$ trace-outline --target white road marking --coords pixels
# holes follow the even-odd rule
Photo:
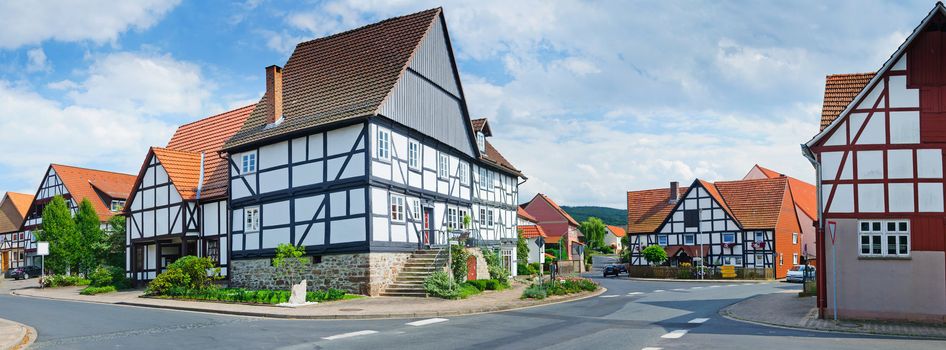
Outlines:
[[[378,333],[377,331],[369,330],[364,330],[360,331],[345,333],[321,338],[327,340],[335,340],[339,339],[359,336],[373,334]]]
[[[738,286],[735,284],[728,284],[730,285],[726,285],[726,287]]]
[[[700,286],[696,286],[698,287],[691,287],[691,289],[701,289],[705,287]]]
[[[712,285],[707,288],[717,288],[721,286],[718,285]]]
[[[677,288],[672,290],[676,291],[684,291],[687,289],[683,288]]]
[[[662,350],[662,348],[658,347],[644,347],[646,348],[642,348],[642,350]]]
[[[661,338],[672,339],[676,339],[681,337],[686,334],[689,330],[675,330],[671,332],[663,335],[662,334]]]
[[[657,289],[659,290],[655,290],[652,292],[656,293],[660,292],[664,292],[664,290],[663,290]]]
[[[642,292],[631,292],[626,295],[636,295],[645,294]]]
[[[610,298],[617,297],[620,295],[603,295],[605,296],[601,296],[601,298]]]
[[[414,326],[422,326],[437,323],[444,322],[448,321],[448,319],[442,318],[430,318],[432,319],[428,319],[416,321],[408,323],[407,324],[407,325]]]
[[[693,324],[700,324],[704,323],[710,319],[708,318],[696,318],[689,321],[688,322],[688,323]]]

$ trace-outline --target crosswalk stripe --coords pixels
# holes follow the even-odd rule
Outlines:
[[[618,297],[618,295],[603,295],[605,296],[601,296],[601,298],[609,298]]]
[[[688,322],[688,323],[693,324],[700,324],[704,323],[710,319],[708,318],[696,318],[689,321]]]
[[[636,295],[645,294],[642,292],[632,292],[628,293],[628,295]]]
[[[664,292],[664,290],[658,289],[659,290],[655,290],[652,292],[656,293],[660,292]]]
[[[430,318],[432,319],[428,319],[416,321],[408,323],[407,324],[407,325],[414,326],[422,326],[437,323],[444,322],[448,321],[448,319],[442,318]]]
[[[369,330],[364,330],[360,331],[352,332],[340,334],[327,337],[323,337],[322,339],[327,340],[334,340],[339,339],[359,336],[373,334],[378,333],[377,331]]]
[[[676,339],[681,337],[686,334],[689,330],[675,330],[671,332],[663,335],[662,334],[661,338],[672,339]]]

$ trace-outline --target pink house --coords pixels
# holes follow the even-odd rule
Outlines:
[[[548,236],[546,240],[546,244],[558,244],[563,254],[563,260],[582,260],[585,246],[580,242],[580,237],[583,237],[579,229],[579,223],[567,213],[558,205],[546,195],[539,193],[531,200],[521,206],[526,212],[536,218],[538,224]]]

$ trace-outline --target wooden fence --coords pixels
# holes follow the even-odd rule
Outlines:
[[[653,278],[684,279],[699,279],[697,272],[699,268],[693,267],[681,267],[659,266],[655,267],[649,266],[633,266],[628,266],[629,275],[632,277]],[[774,271],[770,268],[749,268],[735,267],[736,276],[735,279],[764,280],[769,280],[774,279]],[[723,279],[719,267],[706,267],[706,274],[705,279]]]

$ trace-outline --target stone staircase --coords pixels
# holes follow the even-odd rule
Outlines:
[[[382,296],[395,296],[426,297],[426,293],[423,285],[424,280],[434,272],[440,270],[446,264],[447,256],[447,252],[443,249],[422,249],[414,252],[396,278],[395,282],[387,286],[381,293]]]

